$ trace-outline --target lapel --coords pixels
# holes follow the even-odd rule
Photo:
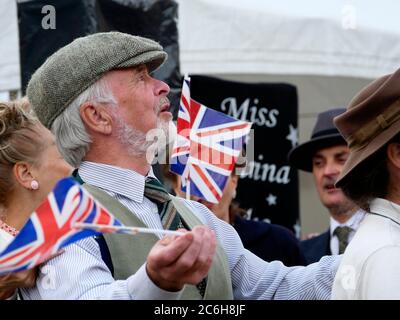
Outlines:
[[[302,241],[301,244],[301,248],[306,259],[308,264],[310,264],[319,261],[321,257],[327,255],[331,255],[330,244],[330,229],[323,233],[318,236],[311,239]]]
[[[330,233],[330,229],[329,229],[323,234],[325,237],[325,239],[326,243],[324,255],[331,255],[332,253],[331,254],[330,243],[331,237]]]

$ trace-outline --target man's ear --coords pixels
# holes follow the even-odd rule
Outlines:
[[[112,133],[112,118],[110,114],[106,109],[107,107],[103,105],[97,104],[93,102],[86,102],[81,105],[80,110],[80,115],[83,122],[87,128],[96,132],[102,133],[107,135]]]
[[[392,165],[398,169],[400,169],[400,144],[398,143],[390,143],[387,147],[387,156],[389,161]]]
[[[32,174],[32,165],[27,163],[28,162],[19,162],[15,163],[12,169],[12,170],[14,177],[18,184],[27,189],[31,189],[31,183],[34,178]]]

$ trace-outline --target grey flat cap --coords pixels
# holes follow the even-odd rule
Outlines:
[[[150,72],[155,70],[167,59],[167,54],[157,42],[149,39],[118,32],[109,32],[105,33],[98,33],[77,39],[60,49],[48,58],[45,62],[32,76],[27,87],[27,94],[33,109],[42,123],[50,129],[53,122],[77,96],[100,78],[104,73],[113,69],[131,67],[146,64]]]

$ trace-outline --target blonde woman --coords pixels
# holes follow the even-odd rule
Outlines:
[[[18,233],[34,210],[53,188],[58,180],[72,173],[72,167],[67,164],[58,152],[53,135],[29,112],[29,103],[25,98],[14,102],[0,103],[0,251],[2,251]],[[17,287],[29,287],[35,284],[37,270],[29,270],[0,277],[0,299],[6,299],[14,296]]]

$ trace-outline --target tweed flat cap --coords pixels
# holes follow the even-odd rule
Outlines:
[[[105,32],[78,38],[49,57],[45,62],[32,76],[27,87],[27,94],[33,109],[42,123],[50,129],[53,122],[77,96],[100,78],[104,73],[113,69],[131,67],[146,64],[150,72],[156,70],[167,59],[167,54],[157,42],[149,39],[118,32]]]

